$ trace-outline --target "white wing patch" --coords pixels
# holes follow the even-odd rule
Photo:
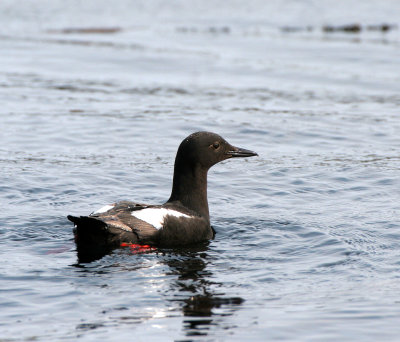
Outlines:
[[[114,205],[106,205],[101,208],[92,213],[93,214],[99,214],[104,213],[112,209],[113,207],[114,209]]]
[[[165,217],[168,215],[178,217],[183,217],[190,218],[190,216],[174,210],[162,208],[147,208],[131,212],[133,216],[152,225],[157,229],[161,229],[164,222]]]

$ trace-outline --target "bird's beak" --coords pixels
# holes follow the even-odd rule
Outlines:
[[[255,152],[245,149],[232,146],[230,148],[225,154],[229,156],[230,157],[246,157],[257,156],[259,155]]]

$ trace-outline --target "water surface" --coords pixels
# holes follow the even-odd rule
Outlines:
[[[0,248],[3,262],[0,268],[0,341],[104,340],[175,341],[359,341],[398,341],[400,308],[399,134],[400,130],[400,42],[398,29],[382,32],[364,30],[356,34],[323,32],[322,26],[358,23],[362,25],[398,24],[399,2],[357,1],[192,2],[132,1],[40,1],[2,1],[0,5],[1,28],[0,83],[1,118],[0,151]],[[78,263],[68,214],[87,214],[105,204],[124,199],[162,204],[169,196],[175,152],[182,138],[197,130],[216,131],[233,144],[257,151],[258,158],[225,161],[209,172],[209,199],[211,222],[218,234],[211,243],[191,248],[135,254],[124,248],[91,263]],[[285,26],[314,28],[292,32],[281,31]]]

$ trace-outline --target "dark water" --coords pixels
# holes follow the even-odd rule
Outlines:
[[[398,27],[385,32],[363,30],[359,33],[323,33],[322,25],[398,25],[400,7],[398,1],[245,1],[214,2],[202,1],[43,1],[1,1],[0,111],[0,254],[0,341],[126,340],[145,341],[270,341],[398,341],[400,332],[400,178],[400,36]],[[216,238],[205,246],[137,255],[124,248],[91,263],[78,264],[68,214],[87,214],[105,204],[124,199],[161,204],[169,195],[175,151],[182,138],[197,130],[216,131],[233,144],[257,151],[261,157],[244,160],[230,160],[214,167],[209,174],[209,205]],[[313,28],[283,33],[284,26]]]

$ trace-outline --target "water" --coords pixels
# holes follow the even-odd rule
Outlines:
[[[397,341],[400,331],[400,260],[399,181],[400,157],[400,35],[398,27],[386,33],[363,30],[357,34],[322,32],[322,26],[358,23],[362,25],[398,24],[400,7],[398,1],[249,1],[88,1],[5,1],[0,2],[1,29],[0,80],[1,121],[0,150],[0,249],[3,263],[0,267],[0,341],[97,341],[101,340],[170,341]],[[197,130],[216,131],[233,144],[257,151],[260,157],[227,161],[214,167],[209,173],[209,201],[212,224],[217,232],[215,240],[195,248],[162,251],[137,255],[124,248],[91,263],[78,264],[68,214],[87,214],[105,204],[124,199],[160,204],[169,197],[175,151],[182,138]],[[113,32],[80,32],[79,28],[106,28]],[[303,28],[310,26],[313,30],[281,31],[284,26]]]

